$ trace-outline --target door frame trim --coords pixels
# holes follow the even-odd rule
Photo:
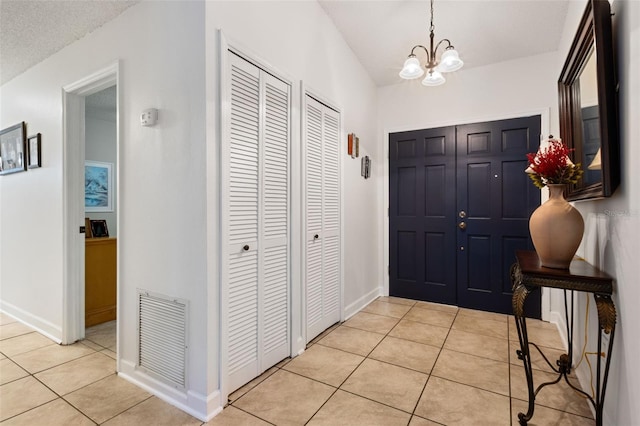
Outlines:
[[[423,129],[427,129],[468,124],[491,121],[495,121],[518,118],[535,115],[541,115],[541,137],[550,133],[550,108],[545,108],[514,113],[510,113],[482,116],[460,120],[450,120],[443,122],[424,123],[420,124],[383,127],[383,145],[382,150],[383,156],[382,197],[380,202],[379,209],[383,224],[382,240],[380,258],[381,269],[380,274],[382,278],[380,285],[383,295],[388,296],[390,279],[388,271],[390,259],[389,223],[389,172],[389,135],[393,133]],[[542,288],[541,301],[541,308],[542,320],[550,321],[551,306],[550,291]],[[544,191],[541,191],[541,203],[545,202],[547,197]]]
[[[85,97],[112,86],[116,85],[116,156],[118,160],[115,171],[116,187],[116,220],[120,222],[120,141],[120,99],[120,65],[117,61],[62,88],[63,146],[63,279],[63,317],[62,344],[70,344],[83,338],[85,334],[85,295],[84,256],[80,256],[84,251],[85,235],[78,232],[78,227],[84,225],[84,172],[85,138],[84,134],[85,122],[84,102]],[[120,239],[117,240],[116,264],[117,318],[121,317],[119,311],[122,304],[120,286]],[[120,335],[116,326],[116,342]],[[118,372],[120,357],[116,355]],[[117,344],[116,352],[121,345]]]

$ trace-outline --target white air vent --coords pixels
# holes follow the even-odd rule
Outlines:
[[[138,294],[139,305],[138,314],[138,367],[154,377],[175,387],[182,389],[186,388],[187,364],[187,317],[188,305],[187,301],[147,292],[139,289]]]

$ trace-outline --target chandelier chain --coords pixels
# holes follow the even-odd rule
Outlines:
[[[430,24],[430,32],[433,32],[435,28],[433,22],[434,8],[434,4],[433,0],[431,0],[430,5],[430,13],[431,17]]]

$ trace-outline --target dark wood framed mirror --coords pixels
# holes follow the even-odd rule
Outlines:
[[[606,197],[611,196],[620,183],[620,164],[617,86],[615,72],[610,4],[608,0],[589,0],[560,76],[558,83],[559,97],[560,135],[562,139],[573,151],[573,163],[581,163],[584,173],[583,178],[576,184],[571,185],[567,192],[567,199],[572,201]]]

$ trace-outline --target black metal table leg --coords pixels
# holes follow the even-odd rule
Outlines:
[[[518,413],[519,424],[526,425],[533,417],[536,397],[544,387],[555,384],[564,379],[568,386],[589,400],[595,410],[596,426],[602,426],[604,402],[609,371],[616,323],[616,311],[611,296],[613,292],[613,278],[582,260],[573,260],[569,269],[562,270],[542,267],[536,253],[529,251],[516,251],[517,262],[511,267],[511,276],[513,292],[512,305],[520,346],[516,356],[523,361],[528,391],[528,409],[526,413]],[[573,369],[574,303],[569,307],[567,301],[567,289],[572,293],[576,291],[593,293],[597,307],[599,328],[598,339],[598,351],[601,347],[603,334],[610,334],[604,368],[602,372],[603,356],[598,355],[596,368],[597,372],[595,396],[586,393],[569,381],[569,376]],[[544,287],[564,290],[566,331],[569,348],[553,365],[537,345],[529,340],[524,312],[524,304],[529,293]],[[532,346],[538,351],[545,361],[557,375],[554,380],[540,384],[534,388],[531,355]]]
[[[532,418],[535,407],[535,400],[533,376],[526,323],[526,319],[524,316],[520,317],[516,316],[515,320],[521,349],[517,351],[518,358],[523,361],[528,391],[528,408],[527,413],[518,413],[518,418],[520,425],[527,425],[527,422]]]
[[[594,293],[594,298],[597,306],[599,331],[598,334],[598,350],[600,350],[602,343],[602,333],[610,334],[607,350],[606,357],[604,375],[601,381],[601,372],[602,356],[598,355],[597,362],[596,395],[595,401],[591,400],[596,412],[596,426],[602,426],[603,422],[603,415],[604,401],[613,345],[616,321],[616,311],[613,302],[608,294],[602,294]]]

